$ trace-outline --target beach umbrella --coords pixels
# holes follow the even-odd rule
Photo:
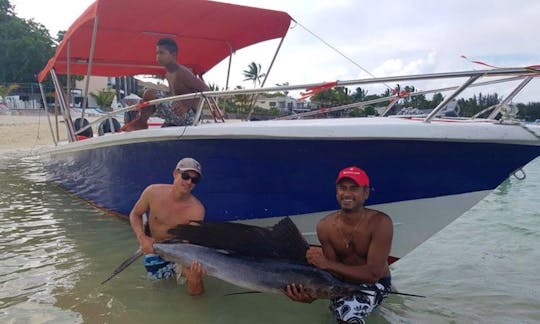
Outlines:
[[[133,100],[140,101],[142,98],[135,94],[131,93],[128,96],[124,97],[124,100]]]

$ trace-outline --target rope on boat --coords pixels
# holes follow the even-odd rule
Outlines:
[[[530,128],[524,123],[517,119],[518,109],[513,106],[507,104],[500,106],[501,119],[499,121],[500,124],[513,125],[517,125],[532,135],[537,139],[540,140],[540,135]]]
[[[524,123],[520,122],[519,125],[520,126],[525,130],[531,134],[535,137],[540,140],[540,135],[536,133],[536,132],[525,125]]]
[[[38,144],[38,140],[39,141],[41,137],[40,136],[41,116],[41,111],[38,116],[38,119],[37,132],[35,140],[31,148],[29,149],[32,151],[35,149]],[[48,113],[46,109],[45,108],[45,113]]]
[[[313,36],[318,39],[324,44],[330,48],[350,62],[359,68],[373,78],[376,78],[376,76],[349,57],[343,53],[335,47],[313,32],[307,28],[299,22],[297,20],[293,19],[293,20],[297,25],[301,27]],[[392,90],[394,89],[387,84],[383,82],[381,83],[389,89]]]

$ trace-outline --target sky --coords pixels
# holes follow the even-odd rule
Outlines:
[[[540,64],[540,43],[537,38],[540,27],[540,0],[411,0],[407,1],[381,0],[229,0],[225,2],[284,11],[300,24],[293,22],[265,86],[273,86],[278,83],[303,84],[376,77],[486,69],[469,61],[480,61],[499,67],[521,67]],[[45,25],[54,37],[59,30],[67,30],[71,24],[94,0],[10,0],[18,17],[34,20]],[[233,58],[230,87],[241,85],[247,88],[253,87],[251,83],[243,81],[242,71],[252,62],[260,63],[264,71],[268,68],[279,41],[274,40],[255,45],[237,52]],[[515,98],[514,102],[540,101],[540,77],[533,81]],[[227,59],[203,76],[205,81],[217,85],[221,88],[225,86]],[[421,90],[459,85],[462,79],[451,79],[436,83],[430,81],[401,83],[401,86],[412,85]],[[519,83],[514,82],[489,88],[475,88],[462,94],[468,96],[480,92],[485,94],[496,92],[504,97]],[[382,86],[362,86],[371,94],[380,94],[386,89]],[[351,59],[345,58],[322,42],[319,37]]]

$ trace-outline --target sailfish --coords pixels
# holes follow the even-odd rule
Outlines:
[[[318,299],[334,298],[354,294],[375,294],[374,288],[364,285],[344,281],[325,271],[308,264],[305,257],[309,245],[290,218],[286,217],[270,228],[236,223],[208,222],[195,225],[179,225],[167,231],[174,237],[166,242],[155,243],[152,248],[165,260],[188,266],[194,261],[201,263],[206,274],[254,292],[282,293],[286,286],[293,283],[302,286],[307,293]],[[137,253],[120,265],[104,283],[126,268],[142,254],[139,250]]]

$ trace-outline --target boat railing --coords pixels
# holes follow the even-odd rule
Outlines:
[[[77,139],[75,135],[83,132],[87,129],[119,114],[127,111],[144,109],[149,106],[162,104],[170,102],[183,100],[202,99],[196,111],[194,126],[199,123],[204,106],[208,107],[215,121],[226,121],[217,103],[218,98],[231,97],[242,95],[250,95],[286,91],[300,91],[314,89],[324,89],[329,87],[341,87],[393,82],[439,79],[460,78],[469,78],[461,85],[422,91],[418,91],[405,94],[394,94],[387,97],[374,99],[336,107],[328,108],[323,111],[318,110],[277,118],[281,119],[292,119],[305,117],[327,112],[366,106],[371,104],[390,101],[390,103],[382,114],[386,115],[390,109],[400,98],[438,92],[452,91],[429,115],[425,117],[424,122],[429,123],[450,101],[454,99],[463,91],[468,88],[513,81],[524,80],[495,108],[489,118],[495,118],[497,112],[522,90],[534,78],[540,76],[540,70],[536,67],[523,68],[503,68],[484,70],[423,74],[372,78],[337,81],[330,84],[326,82],[294,85],[286,85],[249,89],[240,89],[221,91],[209,91],[166,97],[143,102],[116,110],[93,120],[90,124],[75,131],[72,127],[68,127],[68,131],[74,135],[69,137],[70,141]],[[487,77],[502,77],[498,79],[475,83],[478,79]],[[72,120],[67,108],[63,110],[67,110],[64,115],[65,120]]]
[[[422,90],[399,95],[392,95],[385,97],[369,100],[356,102],[354,103],[328,108],[322,108],[320,109],[297,114],[284,116],[276,118],[281,120],[290,119],[297,119],[316,115],[324,113],[334,112],[354,108],[363,108],[370,105],[383,102],[390,101],[390,103],[380,115],[381,116],[386,116],[395,103],[397,103],[398,99],[423,95],[440,92],[444,92],[448,91],[457,90],[460,86],[449,86],[451,87],[446,87],[427,90]],[[470,85],[469,88],[496,84],[520,80],[527,78],[523,76],[513,76],[500,79],[480,82]],[[497,107],[486,108],[486,110],[480,113],[484,113],[489,110]],[[478,116],[474,116],[471,118],[475,118]]]

